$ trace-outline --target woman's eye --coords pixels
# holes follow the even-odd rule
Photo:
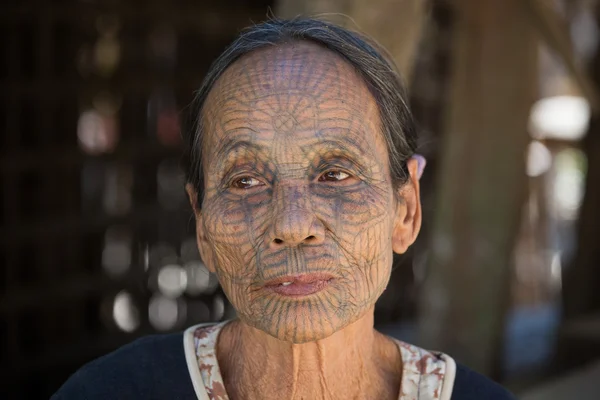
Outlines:
[[[232,182],[232,186],[239,189],[247,189],[258,186],[262,185],[262,183],[258,180],[254,178],[250,177],[242,177],[237,179]]]
[[[332,170],[324,173],[319,179],[321,181],[330,181],[328,182],[342,181],[349,178],[351,176],[350,175],[342,171],[338,170]]]

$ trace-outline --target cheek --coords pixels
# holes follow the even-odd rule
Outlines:
[[[257,245],[261,239],[268,208],[261,199],[243,198],[232,199],[221,199],[217,201],[205,201],[205,228],[210,245],[214,253],[216,262],[216,268],[233,279],[250,275],[254,270]]]
[[[337,215],[336,220],[337,225],[334,233],[341,250],[342,257],[340,263],[351,286],[369,306],[376,300],[386,287],[390,274],[392,262],[392,237],[394,210],[393,198],[388,190],[375,187],[369,187],[364,190],[340,198],[335,211],[330,209],[331,215]]]
[[[361,190],[340,195],[331,200],[319,201],[318,213],[320,218],[329,226],[338,243],[342,244],[345,250],[356,257],[374,258],[374,253],[381,251],[381,245],[391,246],[391,236],[393,217],[393,211],[391,199],[388,191],[372,187],[365,187]]]
[[[233,205],[220,204],[212,206],[205,206],[205,218],[204,222],[207,235],[212,242],[221,246],[233,246],[242,244],[246,239],[247,228],[245,230],[246,217],[242,209]]]

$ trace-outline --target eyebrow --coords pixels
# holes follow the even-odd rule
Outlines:
[[[330,138],[324,139],[320,138],[300,147],[303,152],[313,152],[315,151],[323,156],[324,150],[326,153],[332,151],[341,151],[349,154],[349,160],[357,164],[362,168],[366,167],[364,163],[360,161],[361,157],[370,157],[370,152],[359,144],[351,140],[343,140],[335,138]],[[227,156],[238,149],[252,150],[256,153],[269,154],[269,148],[262,144],[245,139],[235,138],[227,138],[218,147],[214,157],[215,165],[221,169],[228,165],[229,160]]]
[[[267,148],[263,145],[258,144],[247,140],[231,139],[227,139],[222,143],[220,144],[214,157],[218,165],[221,165],[227,159],[226,156],[231,153],[239,149],[251,149],[257,152],[266,152]]]
[[[322,147],[326,147],[328,150],[333,149],[348,152],[356,156],[368,156],[370,152],[357,143],[348,140],[332,139],[322,139],[301,147],[304,152],[314,150],[317,146]]]

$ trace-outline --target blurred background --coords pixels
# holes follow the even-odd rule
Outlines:
[[[381,331],[429,348],[446,351],[465,364],[500,381],[524,399],[592,399],[600,393],[600,129],[599,117],[600,57],[598,50],[600,6],[593,0],[85,0],[2,0],[0,7],[0,158],[0,366],[3,376],[0,397],[10,399],[48,398],[79,366],[145,334],[180,331],[192,324],[235,317],[215,278],[204,267],[196,247],[193,218],[184,193],[180,160],[182,115],[212,61],[243,27],[273,15],[320,14],[347,27],[367,32],[387,48],[403,74],[420,128],[420,152],[429,160],[422,182],[424,225],[420,237],[408,254],[398,257],[389,287],[376,306],[376,325]]]

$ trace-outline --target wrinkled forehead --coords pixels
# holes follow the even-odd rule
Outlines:
[[[236,61],[218,80],[208,96],[203,115],[205,132],[204,145],[205,154],[210,158],[210,149],[215,149],[219,144],[237,135],[269,142],[279,135],[292,135],[299,141],[322,139],[347,140],[374,153],[382,150],[387,153],[381,134],[381,123],[376,102],[364,81],[352,65],[330,50],[313,43],[300,41],[257,50]]]

